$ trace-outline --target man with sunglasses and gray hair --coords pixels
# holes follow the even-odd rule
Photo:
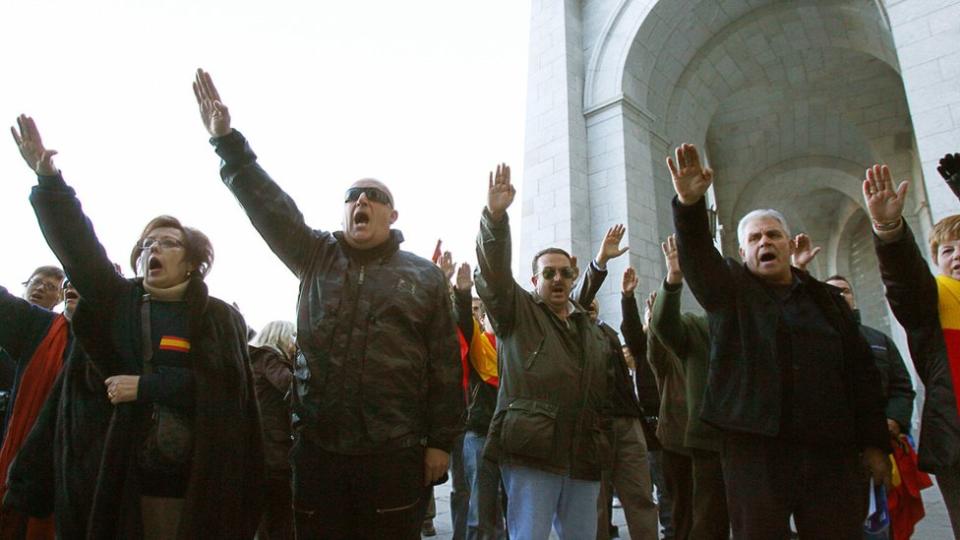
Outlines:
[[[295,369],[295,410],[301,421],[292,453],[296,537],[333,539],[366,538],[418,539],[429,487],[443,478],[454,441],[463,429],[464,396],[461,385],[462,371],[447,282],[440,269],[430,261],[399,249],[404,236],[391,228],[398,216],[390,190],[375,179],[360,179],[345,191],[343,230],[330,233],[309,228],[296,205],[264,171],[244,137],[230,126],[230,116],[208,73],[198,69],[194,89],[202,120],[221,159],[221,176],[273,252],[300,280],[296,341],[301,349]]]
[[[525,291],[513,278],[511,268],[511,234],[506,209],[512,204],[516,191],[510,181],[510,168],[502,164],[489,178],[487,205],[483,211],[477,241],[478,270],[475,281],[477,292],[486,307],[498,341],[500,387],[495,411],[488,433],[484,457],[500,463],[502,480],[507,494],[507,527],[510,538],[548,538],[552,525],[561,538],[596,538],[598,496],[600,491],[603,428],[600,409],[607,395],[607,360],[611,353],[608,340],[582,307],[569,299],[576,272],[568,252],[558,248],[546,248],[535,255],[532,262],[534,292]]]

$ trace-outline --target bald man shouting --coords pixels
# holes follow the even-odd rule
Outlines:
[[[230,126],[230,116],[208,73],[198,69],[194,89],[202,119],[221,162],[221,176],[273,252],[300,280],[297,328],[298,359],[295,373],[294,404],[300,423],[291,455],[297,538],[309,538],[418,538],[429,487],[445,474],[453,441],[463,429],[464,396],[460,384],[462,373],[447,281],[438,267],[427,260],[399,249],[404,236],[392,227],[398,217],[391,191],[380,181],[365,178],[354,183],[344,193],[343,231],[329,232],[310,229],[294,202],[262,169],[245,138]]]

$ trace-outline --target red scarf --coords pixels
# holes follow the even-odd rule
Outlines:
[[[33,426],[63,364],[63,356],[69,336],[69,323],[63,315],[57,315],[53,321],[47,333],[38,346],[21,377],[7,431],[0,454],[0,471],[4,472],[0,486],[0,501],[7,491],[7,472],[13,460]]]

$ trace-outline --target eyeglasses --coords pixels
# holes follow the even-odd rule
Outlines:
[[[35,277],[21,284],[27,289],[35,287],[45,292],[59,291],[61,286],[60,283],[48,280],[41,277]]]
[[[554,279],[558,272],[563,279],[573,279],[576,274],[575,270],[569,266],[558,269],[551,267],[546,267],[537,274],[541,275],[545,280],[550,280]]]
[[[145,251],[149,250],[156,246],[161,249],[166,250],[171,249],[182,248],[183,244],[181,241],[174,238],[165,237],[160,239],[150,238],[144,239],[141,244],[141,249]]]
[[[345,196],[345,203],[352,202],[356,202],[359,198],[361,194],[365,194],[368,200],[378,203],[392,206],[393,202],[389,194],[378,188],[372,187],[354,187],[347,190]]]

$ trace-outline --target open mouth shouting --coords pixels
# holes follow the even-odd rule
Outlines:
[[[162,272],[163,269],[163,265],[158,256],[152,255],[149,257],[147,269],[148,274],[154,276]]]
[[[65,301],[69,302],[79,300],[80,296],[75,289],[70,288],[65,291],[64,296]]]
[[[353,223],[355,227],[360,228],[365,228],[369,225],[370,221],[370,216],[369,211],[365,208],[357,208],[353,215]]]
[[[761,264],[773,262],[777,261],[777,254],[771,251],[766,251],[768,252],[761,253],[759,257],[759,261]]]

